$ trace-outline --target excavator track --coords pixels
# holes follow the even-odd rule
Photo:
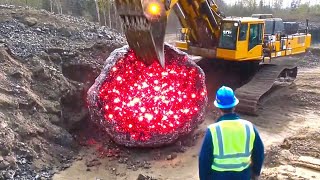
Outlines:
[[[265,99],[265,98],[269,93],[271,89],[277,80],[282,81],[289,83],[293,82],[297,75],[297,63],[300,58],[293,56],[288,56],[284,57],[280,57],[273,59],[270,64],[261,64],[259,69],[251,80],[246,84],[237,89],[235,93],[240,102],[239,103],[236,108],[236,111],[242,113],[252,115],[257,115],[258,109]]]

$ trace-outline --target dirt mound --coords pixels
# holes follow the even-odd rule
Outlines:
[[[320,64],[320,48],[318,47],[310,47],[305,54],[301,55],[302,59],[299,63],[299,67],[304,68],[311,68],[318,67]]]
[[[51,53],[61,53],[65,55],[75,56],[70,52],[77,50],[86,48],[90,45],[94,45],[97,41],[102,40],[105,44],[125,43],[125,38],[121,37],[118,33],[113,30],[103,26],[99,26],[91,22],[88,22],[83,19],[76,18],[71,16],[61,15],[55,15],[44,10],[40,11],[25,8],[13,9],[2,7],[0,13],[1,18],[0,22],[1,26],[0,33],[0,41],[5,42],[13,54],[19,57],[23,57],[24,58],[43,51]]]
[[[70,16],[56,15],[43,11],[38,11],[31,9],[1,6],[0,14],[1,18],[0,25],[0,105],[0,179],[21,179],[48,178],[52,176],[56,170],[60,170],[68,167],[73,158],[72,150],[76,150],[76,144],[72,136],[67,130],[72,130],[89,115],[85,106],[85,96],[87,91],[100,71],[105,59],[112,50],[123,45],[125,39],[113,31],[104,27],[99,27],[82,19],[78,19]]]
[[[277,146],[273,146],[267,151],[266,156],[265,162],[266,168],[263,173],[262,178],[267,180],[272,179],[297,179],[302,180],[312,178],[320,178],[315,174],[319,175],[320,169],[320,144],[319,146],[320,138],[320,133],[317,131],[313,131],[307,128],[301,130],[295,135],[291,137],[285,139],[281,144]],[[304,169],[304,174],[300,174],[299,169]],[[312,172],[308,174],[305,174],[308,170]]]

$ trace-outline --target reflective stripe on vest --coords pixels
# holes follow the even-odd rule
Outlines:
[[[213,145],[213,153],[214,159],[212,165],[212,169],[218,171],[242,171],[250,166],[251,158],[251,152],[253,148],[254,138],[255,140],[255,134],[253,129],[253,125],[248,121],[238,119],[240,120],[224,120],[209,126],[212,135]]]

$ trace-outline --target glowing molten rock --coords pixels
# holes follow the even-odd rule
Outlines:
[[[184,135],[190,132],[203,120],[203,116],[207,102],[207,93],[205,85],[205,77],[203,71],[184,53],[167,45],[165,47],[165,55],[166,65],[163,69],[157,61],[147,67],[142,61],[138,60],[133,51],[129,50],[127,46],[114,51],[107,60],[105,66],[100,75],[88,92],[89,111],[91,115],[91,119],[103,127],[116,143],[127,146],[144,147],[153,147],[171,143],[178,139],[179,136]]]

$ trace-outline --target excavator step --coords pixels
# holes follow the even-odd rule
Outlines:
[[[258,71],[250,81],[246,84],[237,89],[236,89],[235,93],[240,102],[239,103],[236,108],[236,111],[245,114],[253,115],[257,115],[259,107],[262,102],[262,100],[266,94],[270,91],[274,84],[277,79],[281,76],[288,76],[292,79],[295,79],[297,74],[297,63],[299,60],[299,58],[294,56],[288,56],[284,57],[280,57],[273,59],[270,64],[261,64]]]

